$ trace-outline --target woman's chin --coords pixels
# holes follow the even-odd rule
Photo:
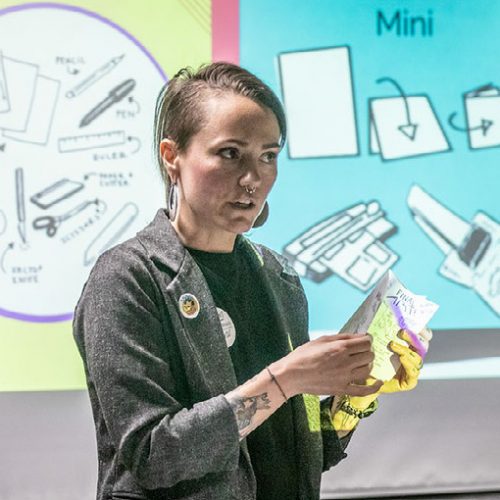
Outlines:
[[[231,221],[227,226],[228,230],[236,234],[242,234],[248,232],[253,226],[254,221],[254,217],[241,217],[236,220]]]

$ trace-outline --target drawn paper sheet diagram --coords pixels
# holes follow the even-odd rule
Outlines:
[[[287,117],[289,157],[294,158],[351,156],[359,154],[349,48],[342,46],[308,51],[283,53],[278,56],[281,85]]]
[[[450,146],[429,98],[425,95],[406,95],[398,83],[393,79],[384,77],[376,81],[378,83],[388,83],[397,89],[399,95],[395,96],[374,98],[369,100],[370,134],[370,152],[376,154],[380,154],[383,160],[393,160],[443,152],[450,150]]]
[[[356,288],[365,291],[372,287],[397,260],[398,256],[382,242],[395,233],[397,229],[386,217],[378,201],[353,205],[319,222],[308,229],[283,248],[283,252],[298,274],[318,283],[335,274]]]
[[[467,92],[463,96],[466,123],[465,127],[458,125],[455,120],[456,112],[451,114],[448,119],[450,126],[456,130],[467,133],[467,135],[470,149],[482,149],[500,146],[500,88],[491,84],[487,84]]]
[[[0,50],[0,138],[2,143],[0,181],[0,315],[28,321],[56,321],[69,319],[91,266],[104,250],[133,234],[150,220],[163,201],[163,187],[154,167],[149,146],[152,135],[153,100],[166,79],[153,59],[137,41],[113,24],[87,11],[64,6],[31,4],[0,16],[2,43]],[[41,33],[36,46],[19,38],[18,33]],[[100,40],[97,46],[91,40]]]

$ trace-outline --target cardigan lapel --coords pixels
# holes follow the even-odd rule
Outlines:
[[[181,325],[181,330],[176,334],[183,336],[202,373],[204,383],[207,387],[211,396],[228,393],[237,386],[236,376],[214,302],[204,276],[194,260],[181,243],[164,210],[159,210],[153,222],[137,235],[148,251],[150,259],[160,268],[165,266],[175,272],[175,278],[170,281],[166,276],[165,285],[161,285],[166,296],[170,312],[176,316],[176,323]],[[199,313],[195,316],[182,314],[180,298],[186,294],[190,294],[197,299],[199,306]]]
[[[213,298],[209,290],[203,275],[193,258],[187,252],[176,279],[171,284],[166,291],[171,299],[172,303],[177,304],[176,310],[183,327],[183,333],[187,338],[193,353],[203,374],[205,382],[213,396],[226,393],[234,389],[237,385],[236,376]],[[196,317],[187,317],[182,314],[179,300],[185,293],[195,296],[199,304],[199,311]]]

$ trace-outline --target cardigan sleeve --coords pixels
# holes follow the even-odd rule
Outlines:
[[[351,433],[340,440],[333,426],[331,411],[332,396],[321,401],[319,407],[320,416],[319,414],[323,452],[323,472],[337,464],[343,459],[347,457],[345,450],[353,434]],[[284,274],[291,284],[298,288],[304,298],[304,303],[307,304],[307,299],[300,278],[294,269],[288,262],[286,258],[273,252],[272,253],[283,268],[282,275]],[[310,340],[307,329],[301,336],[300,330],[294,332],[297,337],[293,346],[294,348]],[[306,325],[309,325],[308,316],[308,307],[303,309],[306,316]]]
[[[130,471],[141,486],[148,489],[171,487],[181,481],[200,478],[210,473],[226,472],[237,469],[240,451],[237,425],[233,411],[222,394],[186,409],[175,397],[178,382],[174,379],[168,359],[168,350],[165,338],[167,325],[162,321],[158,305],[158,290],[148,270],[148,262],[138,249],[118,246],[102,255],[94,267],[77,306],[74,322],[74,335],[83,360],[99,439],[108,441],[119,461]]]

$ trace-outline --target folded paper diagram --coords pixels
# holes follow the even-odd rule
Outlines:
[[[450,150],[450,146],[429,98],[425,95],[406,95],[397,82],[389,78],[381,78],[377,82],[388,81],[398,89],[399,95],[395,96],[374,98],[369,100],[370,152],[376,154],[380,154],[383,160],[393,160],[443,152]]]
[[[359,154],[349,47],[342,46],[315,50],[285,53],[280,54],[278,58],[281,86],[287,117],[289,154],[290,158],[354,156]]]
[[[469,145],[471,149],[480,149],[500,146],[500,89],[492,85],[486,85],[466,93],[463,95]]]
[[[492,309],[496,314],[500,315],[500,224],[484,213],[479,211],[475,216],[470,224],[443,205],[420,187],[416,185],[410,189],[407,202],[415,221],[427,235],[446,256],[439,270],[440,274],[452,281],[473,289]]]
[[[354,205],[333,215],[309,228],[283,248],[283,252],[299,275],[320,283],[333,274],[339,275],[342,279],[364,292],[372,287],[397,260],[398,256],[382,243],[386,239],[395,233],[397,228],[385,218],[385,213],[377,201]]]

